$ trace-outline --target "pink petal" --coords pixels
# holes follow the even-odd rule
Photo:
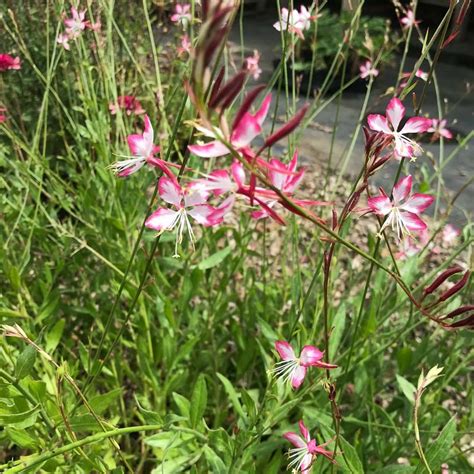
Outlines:
[[[431,119],[426,118],[422,117],[412,117],[407,121],[400,132],[401,134],[412,133],[422,133],[427,131],[431,126]]]
[[[395,131],[397,130],[401,120],[405,114],[405,108],[399,98],[392,98],[388,105],[386,109],[387,118],[391,123]]]
[[[145,224],[146,227],[159,231],[169,229],[173,226],[178,212],[170,209],[160,208],[150,215],[146,221]]]
[[[367,121],[370,128],[372,130],[385,133],[387,134],[391,134],[392,132],[388,125],[386,117],[382,115],[378,114],[371,114],[367,116]]]
[[[440,135],[441,135],[446,138],[449,139],[453,138],[453,134],[452,133],[449,129],[443,128],[439,131]]]
[[[298,366],[293,372],[291,378],[291,384],[294,389],[298,389],[301,385],[303,382],[306,375],[307,368],[302,366]]]
[[[209,219],[216,223],[221,223],[225,215],[231,211],[235,202],[235,197],[236,196],[232,195],[227,198],[214,210]]]
[[[190,216],[194,218],[199,224],[206,226],[211,226],[217,224],[211,217],[215,210],[212,206],[208,205],[197,205],[187,212]]]
[[[149,143],[153,144],[154,136],[154,132],[148,115],[145,115],[144,117],[145,129],[143,135],[143,136]]]
[[[214,193],[217,196],[226,192],[233,191],[236,185],[231,179],[227,170],[216,170],[211,172],[208,180],[206,181],[209,183],[209,187]]]
[[[318,362],[322,359],[324,354],[319,349],[315,347],[310,345],[305,345],[302,350],[300,356],[301,365],[308,367],[309,366],[313,365]]]
[[[389,198],[385,196],[376,196],[378,197],[368,198],[368,204],[369,208],[375,213],[379,215],[386,215],[390,212],[392,208],[392,204]]]
[[[424,194],[416,193],[409,198],[404,204],[404,205],[400,207],[404,210],[417,214],[421,213],[429,207],[434,201],[434,197],[430,195]]]
[[[261,106],[254,116],[260,126],[262,126],[263,123],[268,113],[270,106],[272,98],[271,94],[268,94],[263,101]]]
[[[393,194],[394,204],[398,204],[407,198],[411,191],[412,187],[412,176],[408,175],[397,182],[393,189]]]
[[[300,448],[306,447],[306,443],[305,442],[300,436],[293,432],[288,432],[283,434],[283,437],[295,446],[295,447]]]
[[[180,209],[183,196],[183,192],[179,184],[176,180],[171,178],[167,176],[162,176],[158,182],[158,191],[160,196],[164,201],[173,205]]]
[[[237,184],[239,188],[243,187],[245,182],[245,171],[243,166],[242,163],[238,162],[239,161],[234,161],[231,166],[231,171],[233,178]]]
[[[228,148],[222,143],[218,141],[213,141],[203,145],[189,145],[188,148],[191,152],[197,156],[207,158],[218,157],[223,156],[229,154]]]
[[[296,358],[294,351],[292,347],[288,342],[284,341],[276,341],[275,344],[275,348],[279,354],[283,361],[284,360],[295,360]]]
[[[301,463],[301,474],[308,474],[310,473],[310,469],[313,459],[313,455],[309,453],[305,455]]]
[[[201,182],[190,182],[186,187],[184,198],[184,207],[190,207],[198,205],[205,204],[209,197],[209,192],[203,187]]]
[[[258,122],[257,119],[250,114],[246,113],[239,122],[236,127],[233,131],[231,138],[231,142],[234,147],[238,149],[245,146],[249,145],[254,138],[261,132],[261,127]]]
[[[145,138],[142,135],[132,134],[127,137],[128,144],[131,152],[135,156],[144,157],[142,158],[147,158],[151,153],[152,148]]]
[[[402,211],[400,214],[402,220],[408,230],[417,232],[427,229],[427,225],[420,217],[413,213],[406,211]]]
[[[302,419],[299,422],[299,428],[301,433],[306,441],[309,442],[311,439],[309,432]]]

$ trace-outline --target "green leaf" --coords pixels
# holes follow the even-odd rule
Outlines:
[[[343,302],[338,309],[336,314],[332,323],[333,327],[331,334],[329,354],[329,360],[332,361],[337,353],[337,351],[342,336],[344,332],[346,317],[346,307]]]
[[[414,395],[416,391],[416,389],[414,385],[402,376],[397,374],[396,377],[399,386],[402,392],[412,405],[413,403],[414,405]]]
[[[35,359],[37,353],[35,348],[29,345],[21,352],[16,362],[15,371],[15,376],[20,380],[30,374],[33,368]]]
[[[65,319],[59,319],[53,327],[47,334],[45,338],[46,340],[46,344],[45,351],[51,354],[55,350],[58,345],[64,330],[65,323]]]
[[[227,474],[228,470],[224,462],[209,446],[204,446],[204,453],[207,461],[210,467],[210,471],[214,474]]]
[[[220,379],[223,384],[233,406],[238,415],[242,418],[242,419],[247,425],[247,418],[241,404],[239,400],[239,396],[237,392],[234,388],[232,384],[223,374],[217,373],[217,377]]]
[[[0,424],[3,425],[16,424],[21,423],[23,427],[31,426],[35,422],[37,414],[39,410],[39,406],[37,405],[31,409],[23,412],[17,413],[8,413],[4,407],[0,412]]]
[[[345,472],[349,472],[353,474],[364,474],[364,471],[362,463],[359,458],[356,449],[346,440],[341,436],[340,437],[341,449],[345,456],[338,456],[338,461]]]
[[[202,417],[204,413],[207,403],[207,388],[205,378],[203,374],[200,374],[195,384],[191,398],[190,415],[191,428],[196,428]]]
[[[103,413],[114,401],[122,392],[122,388],[118,388],[108,392],[104,394],[98,395],[90,399],[89,403],[95,412],[99,414]]]
[[[135,400],[137,404],[140,414],[141,413],[146,424],[162,424],[163,422],[162,417],[156,412],[146,409],[141,405],[136,397],[135,396]]]
[[[15,443],[18,446],[22,448],[31,448],[29,449],[37,448],[40,444],[39,438],[34,437],[29,434],[26,430],[8,426],[5,431],[9,439]]]
[[[200,262],[197,266],[200,270],[206,270],[214,267],[218,265],[229,255],[231,251],[231,247],[227,247],[210,256]]]
[[[429,445],[425,452],[425,456],[431,469],[435,472],[439,471],[441,464],[446,461],[449,456],[450,451],[454,441],[454,437],[456,433],[456,424],[455,417],[452,417],[445,426],[435,441]],[[426,470],[424,466],[420,464],[416,472],[418,473],[422,473]]]

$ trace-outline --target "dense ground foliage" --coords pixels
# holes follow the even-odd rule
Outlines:
[[[258,52],[245,50],[245,15],[237,1],[166,2],[6,0],[0,7],[0,232],[0,319],[5,335],[0,341],[0,469],[5,472],[279,473],[292,468],[302,472],[468,472],[472,470],[473,430],[472,348],[473,308],[468,301],[472,234],[469,219],[461,229],[448,223],[456,198],[444,186],[442,170],[456,163],[457,154],[473,137],[453,134],[436,77],[436,65],[448,44],[456,39],[466,11],[451,0],[439,28],[427,32],[416,19],[417,3],[394,7],[401,25],[391,25],[381,20],[362,21],[363,1],[346,13],[329,41],[318,44],[318,21],[333,18],[324,2],[290,10],[275,8],[275,43],[281,40],[280,59],[268,83],[261,83]],[[346,148],[350,160],[357,137],[365,137],[365,160],[359,176],[351,179],[298,156],[298,139],[328,104],[338,103],[353,82],[364,80],[365,102]],[[380,64],[393,60],[400,72],[383,98],[383,114],[367,109]],[[388,188],[376,189],[372,180],[389,163],[397,163]],[[413,70],[405,72],[412,37],[423,47]],[[428,89],[438,98],[438,115],[429,117],[422,107]],[[242,47],[235,53],[226,40],[233,23],[241,31]],[[313,91],[313,70],[324,64],[326,77]],[[435,154],[422,151],[426,142],[440,144]],[[298,77],[302,51],[306,51],[304,79]],[[456,143],[446,157],[445,143]],[[307,91],[297,99],[303,81]]]

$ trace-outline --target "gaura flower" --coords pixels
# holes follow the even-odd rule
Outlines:
[[[379,232],[379,236],[385,228],[389,226],[396,232],[400,240],[406,235],[410,236],[412,231],[418,233],[427,229],[427,224],[418,216],[431,205],[434,199],[433,196],[419,193],[411,194],[412,186],[412,177],[409,175],[398,181],[393,190],[393,197],[392,201],[380,187],[381,195],[368,199],[368,205],[371,212],[386,218]]]
[[[291,443],[295,448],[290,449],[288,454],[290,461],[287,469],[293,469],[293,472],[300,472],[303,474],[309,474],[311,471],[311,466],[319,454],[322,455],[334,463],[334,452],[325,449],[323,448],[333,440],[329,441],[318,446],[316,440],[311,438],[309,431],[301,419],[299,422],[299,428],[301,436],[293,432],[287,432],[282,436]]]
[[[379,70],[373,67],[372,62],[368,60],[364,63],[364,64],[360,65],[360,76],[363,80],[364,79],[370,76],[377,77],[379,74]]]
[[[303,382],[308,368],[312,366],[321,368],[330,369],[337,368],[337,365],[329,364],[322,361],[324,353],[314,346],[308,345],[304,346],[298,358],[295,353],[291,345],[285,341],[275,341],[275,348],[283,360],[277,363],[274,372],[276,376],[282,379],[286,384],[289,380],[293,389],[299,388]]]
[[[260,56],[258,50],[254,50],[254,55],[245,59],[245,68],[248,72],[251,76],[252,75],[254,80],[258,80],[262,72],[261,67],[260,69],[259,64]]]
[[[185,28],[192,19],[190,11],[192,5],[188,4],[176,4],[174,12],[170,17],[171,21],[175,23],[179,23]]]
[[[8,70],[17,70],[21,69],[21,62],[19,57],[15,57],[15,58],[8,54],[4,53],[0,55],[0,72],[2,72]]]
[[[70,39],[74,39],[78,38],[88,25],[88,21],[85,21],[85,16],[86,10],[78,11],[75,7],[71,7],[71,17],[64,20],[64,24],[66,25],[66,33]]]
[[[434,134],[432,139],[437,139],[442,136],[443,137],[447,139],[452,139],[453,135],[451,131],[447,128],[446,129],[447,120],[445,119],[432,119],[431,122],[431,126],[427,131]]]
[[[428,79],[429,74],[421,69],[417,69],[414,76],[426,82]],[[401,90],[407,86],[407,80],[411,75],[410,71],[406,73],[403,73],[401,77],[404,79],[400,85]]]
[[[292,195],[301,182],[304,176],[306,170],[304,168],[297,171],[298,157],[296,150],[292,159],[287,165],[275,158],[270,159],[268,163],[264,161],[260,161],[260,166],[266,168],[268,177],[272,185],[284,193],[288,196]],[[255,219],[259,219],[269,217],[268,209],[272,209],[279,202],[279,198],[276,194],[272,199],[264,199],[266,207],[256,211],[252,212],[251,216]],[[322,205],[329,204],[326,202],[308,200],[292,199],[295,203],[301,206]],[[257,195],[260,191],[256,190]]]
[[[240,162],[234,160],[229,170],[225,169],[215,170],[205,177],[207,178],[195,181],[196,185],[201,187],[203,190],[212,192],[216,197],[226,193],[230,193],[230,195],[221,205],[216,208],[220,211],[215,214],[223,216],[232,210],[237,195],[241,196],[248,200],[252,199],[251,198],[250,186],[246,184],[246,179],[244,167]],[[268,204],[268,201],[276,200],[277,196],[274,192],[257,186],[254,191],[253,200],[256,205],[260,207],[260,210],[254,212],[261,212],[271,217],[280,223],[284,222],[271,208]]]
[[[190,54],[191,52],[192,45],[188,35],[186,34],[182,36],[181,41],[181,46],[177,48],[178,56],[180,56],[185,53]]]
[[[145,223],[146,227],[159,231],[170,231],[176,228],[176,237],[175,252],[174,256],[178,257],[178,247],[182,242],[184,233],[187,233],[194,248],[195,236],[189,218],[190,217],[203,226],[213,226],[222,223],[222,215],[216,213],[216,209],[208,204],[209,193],[204,190],[198,184],[191,182],[184,189],[174,177],[162,176],[158,182],[158,192],[161,199],[175,208],[173,209],[163,207],[159,208],[149,216]]]
[[[316,17],[311,16],[311,14],[305,6],[301,6],[299,11],[295,9],[290,12],[287,8],[281,8],[281,20],[274,23],[273,27],[278,31],[287,31],[291,33],[295,34],[302,39],[304,39],[303,31],[309,29],[311,24],[311,20],[314,20]]]
[[[442,238],[443,242],[446,246],[450,246],[454,245],[458,238],[461,232],[459,229],[450,224],[448,224],[444,226],[442,233]]]
[[[58,35],[56,42],[64,48],[64,49],[68,51],[70,50],[69,37],[67,34],[62,34],[62,33]]]
[[[130,134],[127,138],[129,148],[133,156],[125,160],[119,161],[114,163],[109,167],[120,177],[126,177],[138,171],[146,164],[159,168],[167,175],[173,178],[174,176],[169,167],[175,167],[179,168],[181,166],[167,162],[153,155],[159,152],[160,148],[154,144],[154,132],[148,115],[144,116],[145,128],[143,134]]]
[[[0,123],[2,123],[6,122],[7,118],[7,116],[3,113],[6,112],[6,108],[2,107],[0,107]]]
[[[248,147],[255,137],[256,137],[262,132],[262,125],[267,115],[270,106],[271,98],[271,93],[265,97],[260,109],[253,115],[248,111],[233,125],[230,137],[226,137],[222,130],[215,128],[212,130],[199,126],[195,127],[205,135],[215,140],[205,144],[189,145],[188,148],[192,153],[200,157],[208,158],[228,155],[230,151],[227,146],[218,139],[219,137],[229,142],[236,151],[249,154]]]
[[[415,134],[427,131],[431,125],[431,120],[420,116],[409,118],[403,127],[399,131],[398,129],[401,121],[405,115],[405,108],[402,103],[397,97],[390,100],[386,110],[386,116],[378,114],[370,114],[367,118],[370,129],[393,137],[395,153],[396,157],[406,157],[413,158],[420,155],[422,151],[421,147],[414,141],[408,138],[405,134]]]
[[[111,103],[109,105],[109,110],[112,115],[115,115],[118,111],[119,108],[125,110],[126,114],[130,116],[131,114],[140,115],[146,112],[145,111],[142,106],[140,102],[134,97],[136,96],[126,95],[124,96],[118,96],[117,100],[117,104]]]
[[[405,16],[400,19],[403,29],[407,29],[411,27],[419,24],[421,22],[415,20],[415,15],[412,9],[407,9]]]

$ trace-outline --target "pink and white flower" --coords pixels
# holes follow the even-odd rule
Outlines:
[[[412,9],[407,9],[405,16],[400,19],[403,29],[407,29],[414,26],[419,25],[420,21],[415,20],[415,15]]]
[[[2,107],[0,107],[0,123],[2,123],[6,122],[7,118],[7,117],[4,112],[6,112],[6,108]]]
[[[278,31],[287,31],[298,36],[299,38],[304,39],[303,31],[308,30],[311,26],[311,22],[322,16],[320,14],[314,15],[302,4],[299,11],[295,9],[290,11],[286,8],[281,9],[280,21],[278,21],[272,26]]]
[[[291,345],[285,341],[275,341],[275,348],[283,360],[277,363],[274,372],[276,376],[282,379],[285,383],[289,381],[293,389],[299,388],[303,382],[308,368],[312,366],[321,368],[330,369],[338,368],[337,366],[329,363],[323,362],[324,353],[314,346],[308,345],[304,346],[298,358]]]
[[[371,76],[376,78],[379,74],[379,70],[373,67],[372,62],[368,60],[364,63],[364,64],[360,65],[360,77],[363,79],[367,78]]]
[[[254,55],[246,58],[245,61],[245,68],[248,72],[251,76],[252,75],[254,80],[258,80],[262,72],[261,67],[260,69],[259,64],[260,56],[258,50],[254,50]]]
[[[422,153],[422,148],[414,141],[408,138],[405,134],[416,134],[425,132],[431,127],[431,119],[419,116],[409,118],[403,127],[399,130],[399,126],[401,121],[405,115],[405,108],[402,103],[397,97],[390,100],[386,110],[386,116],[378,114],[370,114],[367,118],[370,129],[393,137],[395,154],[398,158],[405,157],[414,158]]]
[[[432,119],[431,122],[431,126],[427,131],[434,134],[432,139],[436,139],[442,136],[443,137],[447,139],[452,139],[453,137],[453,133],[446,127],[447,123],[447,119]]]
[[[185,29],[192,18],[190,10],[191,10],[191,4],[176,4],[174,11],[170,18],[172,22],[176,23],[180,23]]]
[[[293,432],[287,432],[282,436],[291,443],[295,448],[290,449],[288,454],[290,461],[288,467],[290,469],[297,473],[308,474],[311,472],[311,467],[317,456],[322,455],[334,463],[334,452],[325,449],[323,448],[333,440],[317,446],[316,440],[311,438],[309,431],[302,420],[299,421],[299,428],[301,436]]]
[[[451,246],[455,244],[457,240],[461,233],[460,229],[459,229],[454,226],[450,224],[448,224],[444,226],[442,233],[442,239],[445,246]]]
[[[129,148],[133,156],[125,160],[119,161],[109,167],[120,177],[126,177],[140,170],[146,164],[160,168],[168,177],[175,178],[169,167],[175,167],[179,168],[179,165],[167,162],[153,155],[159,152],[160,148],[154,144],[154,132],[148,114],[144,116],[145,127],[143,134],[130,134],[127,138]]]
[[[217,128],[209,129],[198,125],[195,127],[206,136],[215,139],[205,144],[189,145],[188,148],[192,153],[200,157],[208,158],[224,156],[230,153],[229,149],[221,140],[228,141],[233,149],[245,155],[250,153],[249,148],[250,143],[262,132],[262,125],[267,115],[270,106],[271,98],[271,94],[267,95],[258,111],[253,115],[249,112],[244,113],[242,117],[233,125],[230,137],[226,137],[223,131]]]
[[[8,70],[17,70],[21,69],[21,62],[19,57],[13,57],[9,54],[3,53],[4,54],[0,54],[0,72],[2,72]]]
[[[62,33],[58,35],[56,42],[60,45],[66,50],[69,51],[70,49],[69,39],[70,39],[68,35]]]
[[[129,117],[132,114],[136,115],[140,115],[146,113],[142,106],[139,100],[135,96],[127,95],[124,96],[118,96],[117,100],[117,104],[113,103],[109,103],[109,110],[112,115],[116,115],[119,109],[123,109]]]
[[[163,176],[159,179],[158,186],[158,192],[161,199],[167,203],[172,205],[175,209],[161,207],[149,216],[145,223],[146,227],[159,231],[170,231],[176,228],[176,237],[175,252],[174,256],[178,258],[178,246],[182,243],[184,233],[187,233],[193,246],[196,239],[191,224],[190,217],[203,226],[213,226],[222,222],[222,215],[219,214],[217,209],[207,204],[209,193],[202,188],[198,183],[191,182],[184,189],[174,177]]]
[[[64,20],[64,24],[66,25],[66,33],[70,39],[74,39],[78,38],[88,25],[88,23],[85,19],[86,10],[78,11],[75,7],[71,7],[71,17]]]
[[[190,54],[191,52],[192,44],[187,34],[186,34],[182,36],[181,41],[181,45],[177,48],[178,56],[180,56],[186,53],[186,54]]]
[[[286,165],[279,160],[275,158],[270,159],[268,163],[261,161],[261,166],[267,167],[267,175],[272,185],[290,197],[302,181],[306,170],[304,168],[297,172],[298,156],[297,150],[295,151],[292,160]],[[268,209],[272,209],[279,201],[278,197],[277,195],[272,199],[265,199],[266,207],[256,211],[252,212],[251,216],[255,219],[259,219],[269,217]],[[294,199],[294,202],[302,206],[319,205],[324,205],[328,203],[316,201]]]
[[[300,6],[299,17],[299,28],[304,31],[304,30],[308,30],[311,26],[311,22],[316,18],[310,14],[312,13],[303,5]]]
[[[417,69],[414,76],[426,82],[428,79],[429,74],[421,69]],[[407,80],[411,75],[410,71],[406,73],[403,73],[401,77],[405,80],[401,82],[400,86],[401,90],[407,86]]]
[[[412,232],[419,233],[427,229],[426,223],[418,216],[431,205],[434,199],[433,196],[419,193],[411,194],[412,186],[412,177],[409,175],[398,181],[393,190],[393,199],[389,198],[382,188],[380,188],[381,196],[373,197],[368,199],[368,204],[370,211],[380,216],[384,216],[385,220],[379,232],[379,236],[387,226],[391,226],[398,236],[399,240],[404,236],[411,236]]]

